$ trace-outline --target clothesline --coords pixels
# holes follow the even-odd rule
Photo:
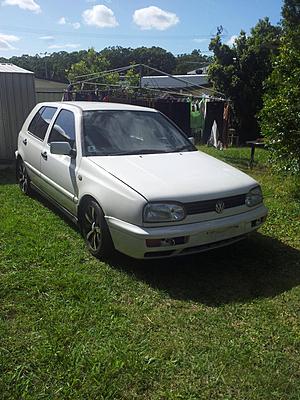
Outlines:
[[[113,69],[97,73],[93,73],[82,75],[77,76],[75,81],[70,83],[73,85],[87,84],[96,86],[100,84],[97,80],[109,74],[114,73],[124,72],[131,69],[139,68],[140,80],[140,85],[137,89],[141,89],[142,69],[145,68],[178,81],[186,84],[192,87],[203,90],[213,93],[212,97],[215,97],[216,99],[215,94],[220,95],[219,99],[224,101],[228,100],[224,94],[215,90],[195,83],[191,84],[188,80],[181,77],[175,76],[144,64],[135,64],[127,66]],[[182,90],[188,90],[188,87],[183,87]],[[160,87],[157,89],[161,91]],[[79,79],[83,77],[85,79]],[[145,87],[142,89],[146,89]]]
[[[66,89],[66,92],[73,93],[79,92],[84,93],[91,93],[98,89],[99,86],[106,88],[106,92],[112,89],[110,88],[116,89],[120,89],[121,91],[132,90],[136,90],[134,91],[140,90],[146,92],[150,92],[157,93],[157,97],[161,93],[175,96],[188,98],[189,100],[198,99],[205,99],[215,101],[230,102],[230,100],[201,93],[202,94],[197,94],[189,92],[184,92],[186,93],[170,90],[168,90],[157,88],[158,89],[145,87],[141,89],[139,86],[124,86],[121,84],[110,84],[94,82],[82,82],[81,84],[82,88],[77,90],[73,90],[73,84],[71,85],[72,89]],[[94,90],[90,89],[83,89],[84,85],[94,86],[95,88]],[[188,88],[184,88],[181,90],[188,90]]]

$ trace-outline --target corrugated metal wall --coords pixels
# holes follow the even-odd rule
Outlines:
[[[18,134],[26,118],[36,103],[35,87],[34,82],[34,74],[30,73],[18,73],[0,72],[0,161],[9,161],[14,160],[15,156],[14,153],[17,147],[17,140]]]

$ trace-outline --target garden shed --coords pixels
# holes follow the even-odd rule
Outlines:
[[[22,125],[28,114],[36,104],[35,86],[34,79],[34,73],[31,72],[11,64],[4,63],[0,63],[0,163],[6,163],[14,160],[14,153],[17,147],[17,137]]]

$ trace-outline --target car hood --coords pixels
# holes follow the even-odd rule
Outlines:
[[[171,153],[139,155],[105,156],[97,156],[89,157],[90,161],[108,172],[132,188],[139,193],[149,201],[172,200],[186,202],[211,199],[247,193],[248,190],[257,185],[256,181],[247,175],[233,167],[206,154],[198,151],[193,152]]]

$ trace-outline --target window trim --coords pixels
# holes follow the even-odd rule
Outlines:
[[[75,148],[77,147],[76,144],[76,122],[75,113],[71,110],[64,108],[60,108],[55,118],[51,124],[51,128],[48,135],[47,136],[47,144],[50,148],[50,142],[49,141],[53,127],[54,127],[57,120],[62,111],[66,111],[72,113],[74,118],[74,136],[75,136],[74,140]],[[49,125],[50,127],[50,124]],[[46,139],[46,136],[45,137]]]
[[[58,107],[43,105],[38,109],[31,120],[28,125],[27,132],[30,135],[37,139],[41,142],[43,143],[44,142],[46,137],[47,137],[47,132],[57,111],[58,109]],[[48,108],[52,108],[56,110],[55,111],[48,126],[43,139],[36,135],[32,132],[29,129],[30,126],[33,120],[36,116],[44,107],[44,109]],[[41,117],[41,116],[44,111],[39,115],[38,122]]]

